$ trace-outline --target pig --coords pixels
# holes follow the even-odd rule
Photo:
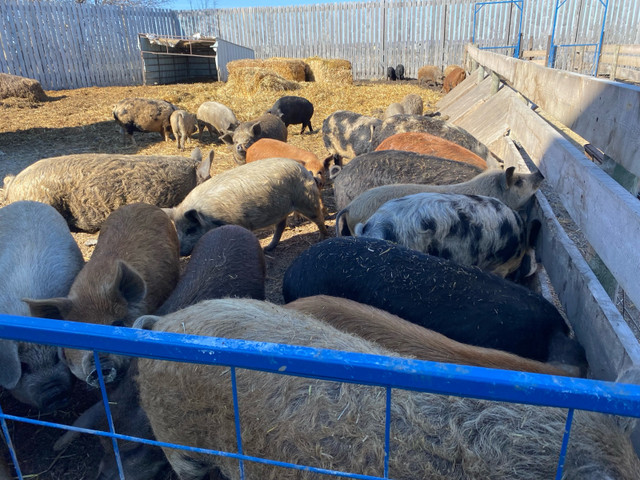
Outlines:
[[[71,228],[92,233],[98,231],[107,217],[120,206],[137,202],[142,202],[164,207],[172,207],[178,204],[196,185],[209,178],[209,170],[214,154],[212,150],[204,160],[199,149],[194,149],[191,158],[175,156],[150,156],[107,154],[78,154],[39,160],[22,171],[16,176],[7,176],[4,181],[4,201],[10,203],[22,200],[33,200],[51,205],[65,218]]]
[[[458,69],[462,69],[459,65],[455,65],[451,64],[453,65],[448,65],[444,70],[443,76],[446,78],[446,76],[454,70]]]
[[[287,141],[287,128],[284,122],[279,118],[269,113],[265,113],[257,119],[239,124],[232,133],[227,133],[221,137],[221,140],[228,145],[233,145],[233,151],[234,159],[238,165],[242,165],[246,163],[246,151],[253,143],[262,138],[271,138],[285,142]]]
[[[462,68],[458,67],[452,69],[446,76],[444,80],[443,85],[442,92],[446,94],[454,88],[463,81],[467,77],[465,72]]]
[[[235,225],[224,225],[204,234],[195,245],[188,264],[175,289],[155,313],[157,315],[164,315],[206,299],[229,297],[253,298],[260,300],[265,300],[265,281],[266,271],[264,254],[255,235],[245,228]]]
[[[366,222],[357,224],[355,228],[356,236],[383,239],[422,252],[448,259],[464,265],[476,266],[504,278],[519,268],[528,246],[527,228],[524,221],[520,215],[495,198],[483,196],[424,192],[390,200],[382,205]]]
[[[357,196],[346,207],[339,211],[336,217],[336,236],[349,236],[353,234],[356,224],[366,222],[381,205],[390,200],[418,193],[427,192],[452,193],[471,195],[482,195],[496,198],[512,209],[517,211],[524,207],[539,188],[544,178],[539,171],[523,174],[515,172],[515,167],[508,167],[505,171],[499,170],[489,170],[477,176],[466,182],[448,185],[395,184],[381,186],[369,189]]]
[[[467,149],[455,143],[425,132],[406,132],[396,134],[389,137],[384,140],[376,147],[376,151],[385,150],[397,150],[410,151],[421,154],[430,155],[471,164],[479,167],[485,171],[488,167],[485,160]]]
[[[191,137],[198,129],[196,115],[189,113],[184,110],[175,110],[170,117],[170,121],[173,132],[176,139],[178,149],[184,149],[186,141],[191,139]]]
[[[308,99],[297,96],[283,96],[277,100],[271,108],[267,112],[281,119],[284,123],[286,127],[297,124],[302,124],[301,135],[304,131],[308,127],[308,133],[314,133],[310,121],[314,111],[314,106]]]
[[[398,80],[404,80],[405,78],[404,76],[405,72],[405,68],[403,64],[398,64],[395,69],[396,75]]]
[[[394,115],[404,114],[404,110],[403,106],[399,103],[395,102],[397,103],[391,103],[387,109],[385,110],[384,117],[385,119],[390,117]]]
[[[388,67],[387,70],[387,80],[394,81],[398,80],[397,79],[396,71],[395,71],[394,67]]]
[[[453,142],[471,151],[491,164],[496,162],[486,146],[479,141],[472,135],[462,128],[440,118],[435,118],[427,116],[409,115],[397,115],[385,119],[379,127],[375,129],[372,139],[369,152],[373,150],[384,140],[394,134],[406,132],[426,132]]]
[[[227,224],[236,224],[251,230],[261,229],[277,223],[272,240],[264,251],[273,250],[278,243],[286,225],[286,217],[292,212],[299,213],[315,223],[318,227],[322,238],[328,235],[325,225],[320,192],[311,174],[304,167],[294,160],[283,158],[272,158],[255,161],[224,172],[198,186],[176,207],[164,210],[174,222],[178,233],[181,255],[189,255],[193,247],[200,237],[209,230]]]
[[[177,311],[204,300],[229,297],[265,299],[265,259],[258,239],[246,229],[233,225],[226,225],[205,234],[197,243],[184,273],[169,298],[155,311],[155,315],[164,315]],[[139,404],[137,386],[134,380],[137,375],[137,359],[133,358],[125,376],[109,394],[111,412],[117,433],[154,439],[146,414]],[[126,479],[151,480],[168,466],[165,455],[159,447],[120,440],[119,447]],[[74,423],[74,427],[108,429],[103,403],[100,401],[83,413]],[[100,463],[98,480],[115,480],[119,478],[110,440],[101,441],[105,453]],[[61,450],[78,437],[77,432],[68,431],[55,443],[54,450]]]
[[[423,100],[419,95],[415,94],[408,94],[401,100],[400,104],[402,105],[404,114],[417,115],[423,115]]]
[[[427,329],[380,309],[344,298],[320,295],[296,299],[283,307],[309,315],[330,325],[343,332],[351,333],[390,350],[400,355],[430,361],[539,373],[553,375],[570,376],[574,373],[548,364],[528,359],[502,351],[463,344],[452,340],[432,330]]]
[[[583,371],[587,368],[584,351],[577,341],[569,336],[569,328],[556,308],[543,297],[522,286],[476,268],[458,264],[449,260],[429,255],[378,239],[355,237],[340,237],[326,240],[309,248],[293,261],[284,275],[283,294],[285,303],[304,297],[321,294],[346,298],[382,309],[411,322],[436,331],[456,341],[481,347],[498,349],[538,361],[566,365]]]
[[[118,326],[131,326],[136,317],[156,311],[173,290],[179,278],[179,246],[176,232],[170,220],[159,207],[141,203],[122,206],[109,216],[102,227],[97,244],[91,258],[78,274],[70,288],[68,296],[43,299],[30,298],[25,300],[29,305],[31,316]],[[94,387],[100,386],[92,352],[65,348],[62,356],[74,375]],[[100,354],[105,383],[109,383],[121,378],[128,365],[128,358],[110,354]]]
[[[115,104],[112,111],[116,123],[120,125],[123,136],[123,144],[126,143],[126,137],[130,139],[131,143],[136,144],[133,134],[134,131],[145,132],[159,132],[166,142],[170,140],[171,126],[170,118],[173,111],[177,110],[176,106],[163,100],[142,98],[126,98]]]
[[[517,478],[526,480],[550,478],[555,474],[566,424],[566,409],[500,402],[394,389],[390,409],[390,432],[389,478],[444,480]],[[235,372],[244,453],[263,458],[365,475],[381,476],[384,469],[386,395],[381,387],[329,381],[239,368]],[[160,441],[233,452],[237,449],[230,366],[211,366],[140,359],[138,378],[141,403],[148,415],[156,438]],[[295,345],[394,357],[392,351],[336,329],[313,318],[278,306],[253,300],[224,299],[204,302],[164,317],[141,317],[135,325],[158,332],[169,332]],[[563,473],[567,480],[606,478],[624,480],[636,480],[640,465],[629,437],[634,420],[576,410]],[[179,478],[200,479],[217,467],[226,478],[240,478],[237,458],[164,448],[168,459]],[[318,478],[317,474],[260,463],[243,462],[244,477],[264,480]]]
[[[83,257],[62,216],[52,206],[32,201],[18,201],[0,209],[0,268],[3,272],[0,278],[0,313],[10,315],[29,316],[29,306],[21,300],[26,297],[35,298],[45,298],[67,294],[76,276],[84,264]],[[72,377],[68,368],[59,360],[56,347],[0,339],[0,386],[9,390],[15,398],[44,412],[49,412],[65,406],[68,402],[72,385]]]
[[[321,161],[315,154],[309,151],[281,141],[273,139],[263,138],[256,142],[247,149],[246,158],[246,163],[268,158],[289,158],[298,162],[306,168],[313,176],[319,188],[322,189],[326,180],[327,170],[334,157],[330,156]]]
[[[239,123],[234,113],[229,107],[217,102],[209,101],[201,104],[198,109],[196,114],[200,140],[202,140],[202,136],[205,128],[207,129],[211,138],[218,138],[228,133],[232,133],[237,127]]]
[[[344,208],[356,197],[368,189],[382,185],[397,183],[453,184],[469,180],[481,173],[481,169],[472,165],[432,156],[396,150],[386,150],[360,155],[349,162],[333,179],[333,183],[336,208],[340,210]]]
[[[431,87],[435,87],[442,84],[443,80],[443,76],[442,71],[439,67],[432,65],[428,65],[419,68],[418,73],[418,81],[420,85]]]
[[[341,163],[341,159],[346,158],[350,159],[358,155],[372,151],[376,147],[372,146],[372,142],[375,130],[382,125],[382,121],[376,118],[362,115],[352,112],[344,110],[340,110],[333,113],[324,120],[322,128],[323,138],[323,142],[326,148],[329,152],[335,158],[337,163]]]

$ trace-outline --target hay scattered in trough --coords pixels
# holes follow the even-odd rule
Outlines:
[[[274,71],[270,69],[257,67],[237,67],[230,73],[226,88],[228,91],[239,92],[247,96],[263,91],[290,91],[299,89],[301,87],[299,83],[294,81],[288,80],[279,75]]]
[[[37,80],[3,73],[0,73],[0,101],[9,98],[20,98],[35,102],[39,102],[47,100],[47,96],[44,92],[41,85]]]
[[[353,84],[353,79],[351,62],[341,59],[328,59],[317,57],[311,57],[304,60],[309,65],[309,81],[314,81],[324,83]]]

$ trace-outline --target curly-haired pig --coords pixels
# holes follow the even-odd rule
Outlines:
[[[396,75],[398,80],[404,80],[405,78],[405,68],[403,64],[398,64],[395,69]]]
[[[140,401],[149,417],[154,434],[159,441],[237,453],[232,381],[234,375],[242,429],[243,452],[250,455],[294,464],[380,477],[385,473],[385,412],[390,409],[388,477],[400,480],[545,479],[555,475],[567,420],[566,409],[476,399],[394,389],[389,405],[383,388],[238,368],[233,373],[228,366],[165,362],[145,358],[139,360]],[[309,316],[269,303],[243,299],[224,299],[204,302],[164,317],[142,317],[135,325],[151,330],[158,337],[165,332],[294,345],[383,356],[397,356],[390,350],[336,329]],[[630,438],[634,420],[576,410],[563,473],[567,480],[586,479],[636,480],[640,465]],[[226,478],[240,479],[238,458],[165,448],[165,454],[180,479],[201,479],[217,467]],[[265,480],[316,479],[322,475],[260,462],[244,461],[244,478]]]
[[[354,112],[343,110],[335,111],[325,119],[322,126],[323,142],[328,152],[335,157],[338,164],[342,158],[352,158],[358,155],[375,150],[372,144],[375,130],[382,125],[382,121],[376,118],[362,115]]]
[[[171,115],[177,108],[176,106],[163,100],[143,98],[126,98],[116,103],[112,110],[115,121],[120,125],[123,136],[123,143],[125,143],[127,135],[134,145],[136,144],[133,134],[134,131],[145,132],[159,132],[165,141],[170,141],[169,136],[171,132],[171,124],[170,119]]]
[[[317,183],[320,189],[324,186],[327,169],[333,157],[329,156],[322,161],[313,153],[288,143],[273,139],[263,138],[251,145],[247,151],[246,158],[246,163],[268,158],[290,158],[302,164],[306,169],[310,171]]]
[[[271,138],[285,142],[287,141],[287,128],[285,124],[281,119],[270,113],[266,113],[254,120],[240,123],[233,132],[229,132],[222,136],[221,140],[227,144],[233,145],[233,153],[235,162],[240,165],[246,163],[246,152],[249,147],[258,140],[262,138]]]
[[[227,133],[231,133],[235,130],[239,123],[233,111],[228,107],[220,103],[212,101],[208,101],[201,104],[198,109],[196,114],[198,123],[200,141],[205,128],[207,129],[211,138],[218,138]]]
[[[154,312],[173,291],[179,276],[179,246],[176,231],[170,220],[159,207],[141,203],[120,207],[108,217],[101,230],[96,247],[90,259],[76,277],[66,297],[42,299],[26,299],[32,316],[118,326],[130,326],[138,316]],[[92,352],[72,349],[63,349],[63,357],[74,375],[93,386],[98,386],[98,377]],[[128,358],[110,354],[100,356],[105,382],[112,382],[123,373],[128,365]]]
[[[520,215],[493,197],[425,192],[386,201],[365,223],[356,224],[355,236],[383,239],[422,252],[448,259],[460,264],[475,266],[503,277],[517,270],[528,248],[527,226]]]
[[[177,206],[171,209],[165,209],[166,213],[174,221],[180,241],[180,255],[189,255],[195,244],[207,231],[225,224],[233,224],[242,226],[252,231],[276,224],[276,229],[272,240],[264,251],[269,251],[276,247],[285,228],[287,216],[294,211],[315,222],[323,238],[328,235],[324,222],[323,209],[320,192],[311,173],[295,160],[283,158],[272,158],[255,161],[224,172],[210,179],[197,187]]]
[[[349,236],[353,234],[356,223],[365,223],[381,205],[390,200],[414,194],[426,192],[452,193],[470,195],[479,195],[493,197],[499,200],[514,210],[519,210],[526,204],[539,188],[544,177],[538,170],[534,173],[517,173],[514,167],[510,167],[505,170],[488,170],[466,182],[447,185],[401,184],[391,184],[368,189],[353,199],[348,205],[338,212],[336,219],[336,236]]]
[[[347,298],[379,308],[411,322],[436,331],[456,341],[482,347],[499,349],[538,361],[560,363],[583,369],[586,365],[584,350],[569,334],[569,328],[556,308],[542,296],[520,285],[473,267],[458,264],[449,260],[429,255],[378,239],[358,237],[339,237],[329,239],[310,247],[291,263],[284,276],[283,293],[285,303],[304,297],[321,294]]]
[[[344,208],[356,197],[368,189],[383,185],[402,183],[446,184],[460,183],[471,179],[483,172],[480,168],[469,164],[427,155],[423,155],[412,152],[393,150],[384,150],[360,155],[353,159],[334,176],[333,181],[336,207],[339,211]]]
[[[384,140],[376,147],[376,151],[385,150],[397,150],[410,151],[421,154],[427,155],[431,155],[467,163],[477,166],[486,171],[487,167],[487,163],[484,159],[467,149],[455,143],[440,137],[424,132],[405,132],[392,135]]]
[[[191,139],[191,137],[197,130],[197,120],[195,115],[183,110],[175,110],[170,117],[171,128],[176,139],[178,149],[184,149],[186,141]]]
[[[492,165],[496,162],[486,146],[464,129],[443,119],[426,116],[404,114],[402,115],[395,115],[385,119],[379,127],[375,129],[371,142],[371,146],[369,151],[373,151],[384,140],[394,134],[406,132],[426,132],[453,142],[471,151]]]
[[[423,115],[423,101],[421,96],[416,94],[411,93],[402,98],[400,104],[402,105],[404,114],[417,115]]]
[[[12,315],[29,316],[30,311],[23,298],[44,298],[67,295],[74,280],[84,263],[82,255],[62,216],[49,205],[31,201],[20,201],[0,208],[0,268],[2,272],[0,279],[0,313]],[[0,339],[0,386],[8,389],[17,399],[42,411],[51,411],[66,405],[72,385],[72,377],[68,367],[58,360],[57,347]]]
[[[199,183],[209,178],[210,165],[213,158],[213,151],[203,160],[200,150],[195,148],[190,158],[175,156],[149,156],[110,154],[79,154],[43,159],[27,167],[16,176],[7,176],[4,181],[4,200],[9,203],[21,200],[33,200],[51,205],[62,214],[71,228],[89,232],[97,232],[110,213],[123,205],[138,202],[142,202],[164,207],[174,207]]]
[[[276,116],[282,120],[287,127],[293,124],[302,124],[301,135],[307,127],[310,134],[314,132],[310,121],[314,111],[314,106],[309,100],[303,97],[295,96],[283,96],[277,100],[271,108],[267,112]]]
[[[390,66],[391,67],[387,67],[387,80],[396,81],[397,79],[395,68]]]
[[[463,81],[466,77],[466,73],[463,69],[459,67],[455,67],[448,73],[446,75],[444,79],[443,84],[442,92],[447,93],[450,91]]]
[[[298,299],[283,306],[304,313],[331,325],[341,331],[351,333],[381,346],[403,356],[413,357],[423,360],[529,372],[555,375],[572,376],[573,373],[548,364],[528,359],[499,350],[473,346],[454,341],[439,333],[407,321],[383,310],[345,298],[322,295],[317,295]]]

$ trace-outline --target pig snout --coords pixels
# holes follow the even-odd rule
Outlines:
[[[69,404],[70,398],[70,380],[66,382],[56,380],[52,380],[42,385],[39,398],[38,399],[38,408],[41,412],[48,413],[65,407]]]
[[[113,361],[108,357],[103,356],[99,356],[100,368],[105,384],[113,382],[117,376],[117,370],[115,365]],[[86,382],[91,386],[99,388],[100,386],[98,370],[94,364],[93,370],[87,375]]]

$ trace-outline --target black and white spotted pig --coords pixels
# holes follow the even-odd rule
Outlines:
[[[344,110],[340,110],[333,113],[324,120],[322,128],[323,142],[329,153],[333,155],[338,164],[342,158],[350,159],[354,157],[374,150],[372,143],[375,129],[379,128],[382,123],[379,119]]]
[[[434,193],[427,192],[407,196],[385,202],[365,223],[358,223],[355,228],[357,236],[383,239],[419,251],[451,260],[464,265],[474,265],[503,277],[517,270],[527,249],[527,228],[520,215],[495,198],[483,196]]]
[[[336,208],[341,211],[357,196],[369,189],[383,185],[406,183],[436,184],[440,185],[453,184],[467,181],[482,173],[482,169],[476,166],[447,159],[405,151],[391,150],[366,153],[353,159],[333,177]]]
[[[288,128],[289,125],[302,124],[301,135],[307,127],[310,134],[314,132],[310,121],[314,111],[314,106],[308,99],[297,96],[284,96],[277,100],[271,108],[267,112],[281,119]]]
[[[233,151],[234,159],[237,164],[242,165],[246,163],[246,151],[255,142],[262,138],[270,138],[286,142],[287,140],[287,128],[285,124],[281,119],[270,113],[266,113],[254,120],[240,123],[233,132],[228,132],[220,138],[225,144],[233,145]]]
[[[556,308],[542,296],[522,286],[481,270],[413,250],[378,239],[351,237],[330,238],[310,247],[294,260],[284,275],[283,292],[285,304],[304,296],[327,295],[346,298],[380,308],[411,322],[436,331],[458,342],[507,351],[528,358],[579,370],[584,373],[586,362],[584,351],[577,341],[569,337],[569,328]]]

